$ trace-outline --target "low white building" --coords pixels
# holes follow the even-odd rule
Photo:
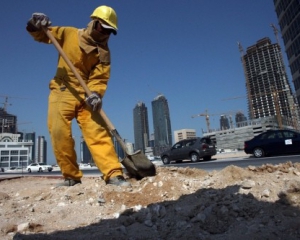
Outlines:
[[[0,133],[0,167],[4,169],[9,169],[13,167],[20,168],[26,167],[27,165],[31,163],[32,159],[31,160],[33,143],[31,140],[19,142],[18,140],[20,136],[20,134],[5,133]]]
[[[196,136],[196,130],[194,129],[180,129],[182,130],[178,130],[174,131],[174,137],[175,143],[181,140],[186,139],[195,138]]]

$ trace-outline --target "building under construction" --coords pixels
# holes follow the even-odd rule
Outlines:
[[[1,108],[0,106],[0,133],[17,133],[17,116],[7,113],[5,108]]]
[[[248,101],[248,109],[249,119],[257,119],[272,116],[276,116],[280,126],[283,118],[290,119],[290,125],[293,126],[293,121],[297,121],[295,112],[296,105],[285,69],[280,47],[278,43],[272,44],[270,38],[263,38],[254,45],[247,48],[246,54],[242,55],[242,61],[245,73],[247,97]]]
[[[239,44],[239,48],[242,55],[241,58],[245,75],[248,106],[249,121],[240,122],[234,127],[219,131],[210,131],[202,134],[205,136],[210,136],[216,143],[218,149],[244,149],[244,140],[248,140],[261,133],[270,129],[299,129],[298,116],[298,107],[296,99],[294,97],[287,77],[279,43],[272,44],[270,39],[266,37],[258,41],[253,45],[247,48],[246,54],[244,54],[241,44]]]

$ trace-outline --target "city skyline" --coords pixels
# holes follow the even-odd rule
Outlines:
[[[103,99],[103,108],[120,134],[130,142],[134,142],[132,123],[132,107],[141,99],[148,104],[160,92],[168,99],[173,129],[196,129],[198,135],[202,135],[202,129],[206,129],[206,123],[204,118],[191,119],[191,115],[197,114],[206,110],[210,113],[218,113],[231,110],[247,110],[247,103],[245,98],[228,101],[222,99],[246,95],[244,76],[237,41],[246,48],[265,36],[275,39],[271,23],[278,24],[273,1],[248,0],[206,1],[191,0],[187,2],[181,1],[158,1],[144,2],[133,0],[126,2],[113,0],[108,3],[117,11],[119,22],[119,30],[117,36],[111,36],[110,43],[112,61],[111,76],[106,93]],[[53,26],[71,26],[83,28],[88,24],[91,12],[101,3],[94,1],[89,4],[73,3],[71,12],[66,19],[65,14],[70,8],[68,1],[62,1],[59,8],[52,3],[33,0],[29,2],[19,2],[18,8],[10,1],[4,0],[1,14],[4,20],[0,24],[3,34],[1,41],[5,48],[1,48],[2,64],[1,96],[8,96],[8,112],[18,115],[18,123],[31,122],[31,124],[18,126],[25,132],[36,132],[50,139],[47,127],[47,104],[49,91],[48,84],[56,70],[57,52],[53,46],[34,42],[25,29],[26,23],[33,12],[43,12],[49,16]],[[80,130],[74,121],[72,134],[79,142],[81,137]],[[211,128],[219,127],[219,116],[210,117]],[[50,143],[48,160],[55,162]],[[19,17],[8,24],[12,12]],[[289,81],[293,80],[289,70]],[[281,46],[283,41],[279,32]],[[152,125],[148,131],[153,132]],[[287,62],[286,53],[283,59]],[[1,97],[2,103],[6,99]],[[149,120],[153,117],[149,114]]]

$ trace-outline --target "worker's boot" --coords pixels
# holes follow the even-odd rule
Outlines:
[[[110,178],[110,179],[106,181],[107,184],[116,185],[116,186],[131,187],[131,184],[125,180],[125,179],[122,175],[118,175],[118,176]]]
[[[81,184],[81,180],[65,179],[64,182],[56,184],[56,187],[60,187],[65,186],[70,187],[68,186],[73,186],[77,184]]]

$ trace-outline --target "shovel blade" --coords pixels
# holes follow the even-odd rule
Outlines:
[[[141,179],[145,177],[151,176],[155,176],[156,174],[156,169],[154,164],[140,151],[131,155],[127,155],[121,162],[128,172],[131,177],[135,177],[137,179]]]

